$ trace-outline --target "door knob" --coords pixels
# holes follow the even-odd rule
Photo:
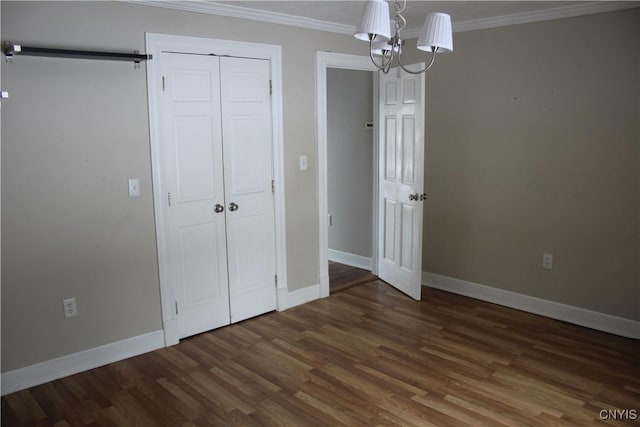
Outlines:
[[[238,210],[239,208],[239,206],[235,203],[231,202],[233,203],[230,203],[228,209],[229,207],[229,210],[233,212],[234,211]]]
[[[409,199],[410,201],[414,200],[417,201],[419,198],[419,194],[417,193],[413,193],[415,194],[411,194],[409,195]]]
[[[219,213],[223,212],[224,210],[224,209],[223,205],[217,204],[214,207],[214,212]]]
[[[427,199],[427,193],[422,193],[420,196],[420,200],[423,201]]]

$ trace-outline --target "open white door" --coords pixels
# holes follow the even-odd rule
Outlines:
[[[424,73],[417,75],[409,74],[398,68],[393,68],[387,75],[380,73],[379,86],[379,186],[378,211],[379,216],[378,277],[414,299],[421,300],[421,275],[424,169]],[[409,68],[421,68],[423,64],[417,64]]]

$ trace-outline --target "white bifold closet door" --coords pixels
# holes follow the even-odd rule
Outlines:
[[[170,278],[174,292],[180,338],[206,331],[274,310],[276,306],[275,277],[275,239],[272,158],[271,107],[269,91],[269,62],[265,60],[188,54],[163,53],[163,163],[169,208],[167,231],[170,260]]]

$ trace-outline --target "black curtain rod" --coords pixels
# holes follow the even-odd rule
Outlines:
[[[83,59],[125,61],[133,62],[138,64],[142,61],[151,60],[153,55],[140,54],[137,50],[132,53],[110,52],[99,51],[79,50],[25,46],[8,42],[4,44],[3,50],[5,55],[9,59],[15,56],[34,56],[53,57]]]

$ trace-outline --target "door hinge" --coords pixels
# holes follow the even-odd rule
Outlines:
[[[271,96],[273,88],[272,85],[272,80],[269,80],[269,93]]]
[[[178,307],[178,303],[179,302],[175,301],[175,314],[178,315],[179,313]]]
[[[171,194],[169,191],[167,197],[168,202],[168,206],[171,206]]]
[[[275,193],[275,180],[272,180],[271,184],[272,192],[273,193]]]
[[[162,90],[165,91],[165,78],[166,77],[162,76]]]
[[[279,276],[275,275],[275,284],[277,288],[278,281],[278,277]]]

